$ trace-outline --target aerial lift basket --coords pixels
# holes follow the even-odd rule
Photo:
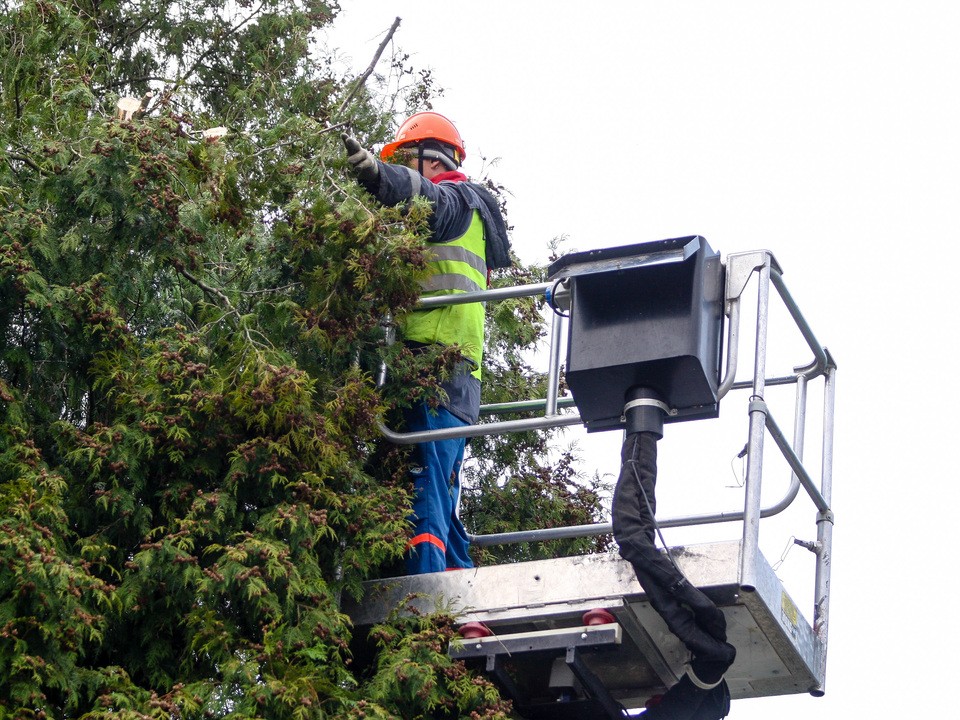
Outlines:
[[[583,424],[589,432],[626,428],[625,399],[637,385],[655,390],[665,423],[718,417],[719,401],[731,391],[745,390],[747,426],[743,509],[657,519],[661,528],[741,522],[741,540],[669,548],[684,574],[722,609],[737,657],[726,676],[733,699],[797,693],[824,694],[834,513],[831,509],[835,364],[827,349],[820,345],[783,282],[781,271],[771,253],[761,250],[728,255],[724,262],[700,235],[566,255],[550,265],[548,282],[421,300],[424,306],[542,295],[554,309],[546,398],[484,406],[480,415],[524,415],[519,419],[499,419],[464,428],[412,433],[397,432],[381,425],[384,436],[396,443],[411,443],[456,436],[466,437]],[[487,628],[489,637],[466,632],[463,641],[451,644],[450,654],[484,670],[499,683],[524,718],[578,719],[622,717],[619,707],[638,708],[676,682],[683,672],[687,653],[654,611],[628,563],[612,553],[538,561],[370,581],[360,602],[345,598],[344,606],[358,630],[382,621],[403,602],[419,613],[440,608],[457,613],[464,625]],[[758,548],[760,520],[782,512],[793,503],[802,487],[816,509],[816,539],[799,543],[815,554],[812,621],[808,621]],[[766,366],[770,286],[775,289],[815,358],[787,375],[767,377]],[[809,381],[823,378],[822,435],[819,484],[813,480],[803,461]],[[752,378],[737,381],[740,299],[751,279],[758,280]],[[573,527],[536,529],[470,538],[476,546],[609,534],[609,522]],[[780,501],[762,507],[760,494],[765,438],[772,439],[790,468],[789,486]],[[776,422],[764,396],[769,386],[795,386],[794,435],[790,441]],[[571,399],[560,396],[562,340],[568,323],[565,378],[579,413],[570,413]]]

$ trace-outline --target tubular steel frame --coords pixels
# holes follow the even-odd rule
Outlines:
[[[742,589],[749,592],[756,582],[760,520],[780,513],[794,502],[802,486],[817,509],[817,539],[811,548],[816,556],[814,631],[820,642],[817,673],[821,680],[825,675],[834,515],[831,507],[836,364],[827,349],[819,343],[783,281],[781,270],[770,251],[762,250],[728,255],[725,264],[725,314],[727,318],[727,351],[723,378],[718,387],[718,401],[731,390],[751,390],[748,405],[748,428],[744,510],[674,517],[657,520],[660,527],[677,527],[743,521],[743,549],[740,572]],[[545,429],[583,424],[579,414],[564,411],[574,405],[572,397],[558,397],[559,371],[565,317],[554,311],[551,323],[547,398],[481,406],[481,415],[539,412],[543,415],[523,419],[485,422],[466,427],[416,432],[397,432],[380,423],[379,430],[391,443],[413,444],[425,441]],[[807,365],[795,367],[792,375],[766,378],[769,308],[771,283],[815,358]],[[824,377],[821,473],[819,487],[803,465],[808,382],[819,377]],[[753,379],[736,381],[739,346],[740,299],[755,272],[759,277]],[[584,525],[470,536],[471,542],[479,546],[593,536],[612,532],[612,523],[596,523]],[[768,433],[791,469],[791,480],[785,495],[771,506],[761,507],[762,450]],[[558,283],[549,282],[421,299],[421,308],[549,295]],[[764,400],[765,387],[796,384],[794,435],[792,444],[780,428]],[[378,378],[379,385],[385,381],[385,368]]]

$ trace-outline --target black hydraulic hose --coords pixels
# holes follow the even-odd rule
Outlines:
[[[620,547],[620,555],[633,566],[637,578],[651,604],[663,619],[670,631],[679,638],[701,666],[710,669],[709,675],[718,680],[733,661],[736,653],[732,645],[726,642],[726,621],[724,615],[706,595],[687,580],[672,557],[659,551],[655,542],[658,531],[655,520],[656,504],[655,488],[657,471],[656,456],[657,432],[641,431],[628,434],[622,449],[622,464],[612,504],[614,536]]]
[[[685,576],[682,570],[676,562],[666,542],[659,524],[657,523],[654,509],[643,483],[639,482],[639,462],[631,457],[625,464],[629,464],[637,467],[631,468],[636,476],[645,507],[649,515],[653,520],[652,524],[665,554],[678,573]]]

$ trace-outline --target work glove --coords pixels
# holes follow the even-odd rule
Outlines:
[[[352,170],[362,184],[369,189],[376,188],[378,184],[379,169],[378,162],[372,153],[362,147],[356,139],[346,133],[342,137]]]

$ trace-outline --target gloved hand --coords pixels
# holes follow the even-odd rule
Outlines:
[[[359,181],[369,189],[377,186],[379,171],[378,162],[372,153],[362,147],[356,139],[347,134],[341,134],[348,156],[348,160]]]

